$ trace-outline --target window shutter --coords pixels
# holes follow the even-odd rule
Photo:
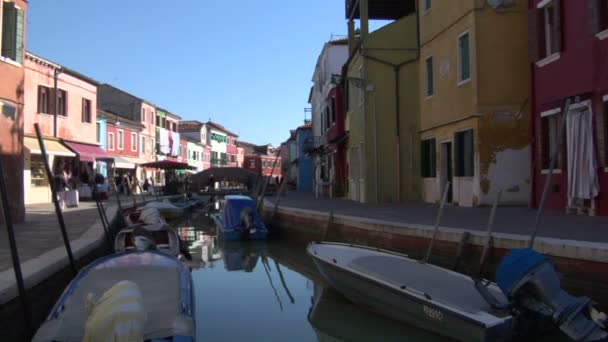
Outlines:
[[[432,177],[436,177],[436,141],[437,140],[434,139],[430,140],[430,151],[431,149],[430,158],[430,168],[431,168],[430,172],[430,176]]]
[[[561,13],[561,0],[553,0],[554,22],[553,30],[552,35],[552,47],[554,47],[554,52],[562,52],[562,36]]]
[[[538,11],[535,7],[529,10],[528,17],[528,46],[529,60],[532,64],[539,60],[539,37],[540,31],[538,25],[539,24],[538,17]]]
[[[15,56],[15,61],[22,64],[23,48],[24,18],[23,10],[17,8],[16,25],[16,33]]]
[[[594,35],[600,32],[600,7],[601,9],[600,2],[602,0],[587,0],[588,10],[588,20],[590,35]]]
[[[474,176],[474,137],[473,130],[470,130],[465,133],[465,159],[466,157],[465,164],[465,176],[470,176],[470,177]]]
[[[1,55],[8,58],[12,59],[16,59],[15,53],[16,37],[16,10],[14,2],[3,2],[2,23],[2,38]]]
[[[42,113],[42,87],[40,86],[38,86],[37,101],[37,113]]]
[[[463,150],[462,141],[462,133],[458,132],[459,133],[456,133],[454,138],[455,144],[454,152],[455,170],[455,176],[459,177],[462,176],[462,164],[463,166],[462,159],[463,155],[462,150]]]

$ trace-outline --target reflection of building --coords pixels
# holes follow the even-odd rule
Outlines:
[[[25,51],[25,29],[27,21],[27,0],[8,1],[0,0],[2,15],[0,22],[0,39],[2,39],[2,46],[0,54],[0,73],[1,77],[0,88],[0,158],[2,158],[5,175],[11,175],[11,181],[7,183],[8,190],[9,206],[11,210],[12,219],[16,222],[23,221],[25,212],[24,207],[24,198],[23,179],[24,175],[23,124],[24,80],[24,67],[23,62]],[[3,215],[0,219],[0,223],[4,221]]]

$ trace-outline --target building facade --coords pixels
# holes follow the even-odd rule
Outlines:
[[[207,133],[210,143],[211,163],[211,167],[236,166],[237,151],[236,146],[238,135],[228,130],[223,126],[209,120],[205,125],[207,129]]]
[[[325,44],[317,60],[312,79],[314,84],[311,91],[309,101],[311,105],[314,139],[315,147],[313,161],[314,187],[316,195],[335,196],[344,194],[346,178],[344,172],[346,162],[344,151],[344,138],[336,145],[337,140],[343,138],[344,130],[344,121],[342,92],[337,90],[340,86],[334,75],[340,75],[343,66],[349,57],[348,38],[332,39]]]
[[[2,47],[0,54],[0,73],[2,80],[0,84],[0,155],[6,177],[6,181],[12,220],[19,223],[25,219],[24,194],[24,160],[23,156],[24,150],[23,123],[24,111],[24,66],[27,8],[28,2],[24,0],[7,1],[0,0],[0,15],[3,19],[0,23],[0,43]],[[4,222],[3,215],[0,219],[0,223]],[[7,175],[11,175],[10,182]]]
[[[97,87],[98,83],[74,71],[31,53],[27,51],[24,63],[25,68],[24,141],[24,174],[25,204],[51,202],[51,193],[44,165],[44,160],[39,147],[34,126],[37,123],[44,138],[49,164],[53,172],[67,170],[84,185],[79,189],[82,197],[90,198],[90,191],[84,188],[85,184],[92,180],[95,174],[105,168],[109,159],[107,154],[100,147],[97,138]]]
[[[492,203],[498,191],[503,190],[501,204],[525,204],[529,203],[530,173],[529,69],[527,51],[527,4],[523,2],[510,2],[501,7],[479,6],[473,1],[419,1],[420,15],[420,122],[422,195],[426,202],[438,202],[448,181],[447,201],[462,206],[474,206]]]
[[[532,170],[533,174],[532,201],[535,208],[539,205],[549,169],[553,150],[559,150],[547,197],[545,208],[589,215],[608,215],[608,67],[606,63],[608,55],[608,3],[604,1],[575,1],[552,0],[548,1],[529,1],[529,47],[532,88],[533,127],[532,138]],[[557,149],[560,132],[564,135],[561,148]],[[572,104],[565,109],[568,98]]]
[[[314,148],[312,127],[312,123],[308,123],[297,128],[295,134],[295,157],[292,162],[296,165],[295,170],[296,191],[307,192],[312,192],[313,188],[312,184],[313,178],[313,166],[309,151]]]
[[[361,202],[395,202],[418,199],[420,195],[420,186],[417,172],[419,163],[418,142],[419,115],[418,75],[417,17],[406,1],[397,5],[394,21],[372,32],[367,32],[367,18],[361,18],[362,27],[358,37],[349,29],[350,42],[358,39],[358,44],[351,43],[351,53],[343,71],[342,82],[347,93],[345,129],[349,132],[346,157],[348,166],[348,189],[350,199]],[[377,6],[370,2],[370,19]],[[368,2],[362,1],[360,7]],[[398,13],[406,13],[399,17]]]

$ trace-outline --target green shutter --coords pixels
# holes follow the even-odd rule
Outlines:
[[[3,2],[2,21],[2,38],[1,55],[14,60],[16,58],[15,54],[16,36],[16,17],[17,19],[15,4],[11,2]]]
[[[421,144],[421,177],[425,178],[427,175],[426,169],[428,161],[427,163],[427,160],[428,156],[427,155],[426,142],[428,141],[422,141]]]
[[[433,74],[433,59],[434,58],[430,57],[426,59],[426,89],[426,95],[431,97],[434,93]]]
[[[456,133],[454,138],[455,142],[454,157],[455,165],[455,176],[459,177],[463,176],[462,165],[463,165],[462,160],[463,155],[462,150],[463,149],[462,142],[462,132],[457,132],[459,133]]]
[[[471,177],[474,176],[474,139],[473,130],[468,130],[470,131],[465,132],[465,144],[464,149],[465,147],[465,176]]]
[[[431,146],[430,147],[430,169],[431,167],[430,173],[430,177],[436,177],[436,143],[435,139],[430,139],[429,142]]]
[[[23,49],[23,43],[24,21],[24,15],[23,10],[17,9],[16,39],[15,50],[15,59],[18,63],[22,63]]]

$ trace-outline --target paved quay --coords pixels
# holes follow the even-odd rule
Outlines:
[[[345,199],[316,198],[310,193],[290,192],[282,197],[279,204],[281,208],[293,208],[325,213],[333,211],[334,215],[340,215],[369,220],[376,220],[413,225],[434,226],[439,205],[418,202],[373,204],[360,203]],[[570,215],[555,211],[545,210],[542,214],[538,237],[595,243],[608,243],[608,217],[597,217]],[[499,233],[529,236],[534,225],[536,210],[521,206],[498,206],[494,222],[494,232]],[[470,208],[446,205],[440,225],[442,228],[450,228],[481,232],[486,230],[491,208],[487,207]],[[274,203],[276,197],[266,197],[270,202]],[[267,200],[268,209],[272,208]]]
[[[27,288],[31,288],[70,264],[69,262],[53,204],[41,204],[27,205],[25,221],[14,225],[15,234],[24,281]],[[63,209],[63,215],[74,258],[78,259],[91,251],[105,241],[105,235],[95,202],[89,201],[79,203],[79,207]],[[17,290],[7,233],[5,225],[0,225],[0,305],[9,301],[17,295]],[[103,202],[107,217],[110,223],[116,214],[118,208],[117,199],[113,197]],[[133,205],[133,198],[129,196],[121,196],[121,203],[123,207],[129,207]],[[143,202],[141,196],[137,196],[136,200],[139,205]],[[146,196],[146,200],[153,200],[153,196]]]

